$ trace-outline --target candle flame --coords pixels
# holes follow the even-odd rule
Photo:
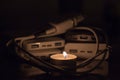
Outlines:
[[[67,58],[68,55],[67,54],[64,50],[63,53],[64,58]]]

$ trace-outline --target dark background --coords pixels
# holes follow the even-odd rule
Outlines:
[[[119,59],[120,55],[119,51],[120,43],[120,28],[119,30],[120,22],[120,1],[118,0],[2,0],[2,2],[0,2],[0,47],[1,49],[0,56],[2,64],[0,64],[2,67],[3,68],[2,75],[4,75],[8,76],[10,72],[8,66],[6,67],[3,66],[6,65],[10,65],[9,60],[10,54],[5,54],[6,49],[5,47],[5,43],[10,39],[14,37],[32,34],[33,33],[44,29],[46,28],[42,26],[45,24],[56,17],[56,16],[69,15],[78,14],[82,14],[86,16],[86,18],[83,23],[84,23],[85,26],[92,26],[102,28],[108,35],[110,42],[111,45],[113,49],[112,53],[111,53],[109,62],[110,64],[110,75],[111,79],[119,78],[119,66],[120,68]],[[7,69],[9,71],[6,73]]]

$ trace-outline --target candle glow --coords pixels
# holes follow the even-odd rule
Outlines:
[[[60,53],[51,55],[50,57],[51,59],[60,60],[72,60],[77,58],[77,56],[72,54],[67,54],[64,50],[62,54]]]
[[[70,70],[72,72],[76,72],[76,62],[77,56],[73,54],[70,54],[65,51],[61,52],[63,53],[57,53],[50,56],[51,61],[50,62],[55,65],[62,67],[64,69],[69,71]],[[56,74],[60,75],[60,73],[55,73],[57,72],[54,73],[53,71],[53,75],[57,75]]]
[[[63,53],[64,58],[67,58],[68,56],[66,52],[64,50]]]

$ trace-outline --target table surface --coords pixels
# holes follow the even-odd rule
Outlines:
[[[108,80],[110,79],[106,76],[107,77],[98,75],[88,74],[80,76],[70,76],[72,75],[66,76],[54,76],[47,74],[40,74],[42,75],[33,76],[31,77],[21,78],[18,80]]]

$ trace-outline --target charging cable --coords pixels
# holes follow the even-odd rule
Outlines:
[[[104,58],[104,57],[106,55],[106,51],[108,51],[108,49],[103,50],[103,52],[100,53],[97,52],[99,47],[99,42],[97,35],[91,28],[88,28],[88,27],[80,27],[80,29],[82,29],[82,30],[88,30],[88,31],[91,31],[94,35],[96,39],[96,53],[97,55],[94,56],[82,62],[81,64],[77,65],[77,68],[80,68],[83,67],[91,63],[95,58],[104,53],[104,56],[103,57],[102,60],[100,60],[100,62],[93,68],[92,69],[83,72],[76,72],[76,73],[73,73],[73,74],[81,74],[81,73],[86,73],[91,71],[94,70],[96,68],[96,66],[100,65],[100,64]],[[20,48],[24,52],[24,54],[28,54],[30,59],[31,59],[31,56],[34,59],[40,62],[39,63],[41,63],[44,64],[44,67],[50,69],[51,72],[56,71],[61,73],[61,72],[68,73],[69,74],[71,72],[64,70],[63,68],[51,64],[41,59],[39,59],[32,55],[32,54],[28,52],[21,47],[16,43],[17,44],[16,47]],[[39,65],[39,66],[43,66],[43,65]],[[43,69],[44,70],[44,69]],[[45,70],[46,71],[46,70]],[[48,71],[49,71],[49,70]],[[72,73],[71,74],[72,74]]]

